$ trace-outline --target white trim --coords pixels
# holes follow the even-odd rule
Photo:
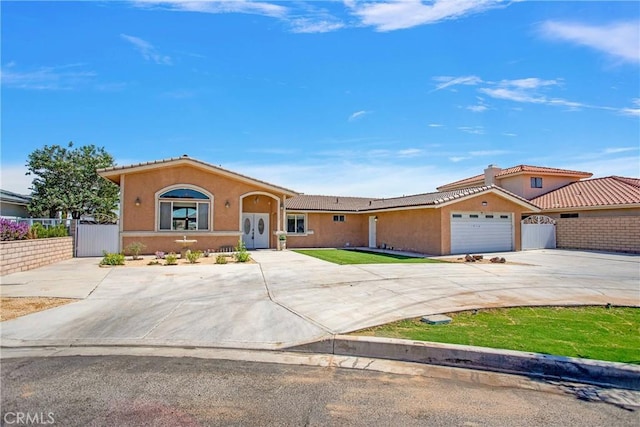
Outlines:
[[[156,232],[164,233],[174,231],[178,231],[183,233],[188,231],[192,232],[213,232],[214,228],[213,218],[214,206],[214,195],[206,190],[196,185],[190,184],[173,184],[157,191],[154,195],[155,209],[154,228]],[[209,226],[207,230],[160,230],[160,218],[159,214],[160,210],[160,195],[166,192],[177,189],[182,189],[182,188],[194,190],[202,193],[209,197]],[[197,203],[205,203],[200,199],[192,199]],[[173,201],[173,199],[169,199]],[[179,200],[181,199],[174,199]]]
[[[239,217],[238,226],[241,233],[243,229],[242,226],[243,214],[245,213],[243,210],[243,200],[248,197],[253,196],[263,195],[272,199],[278,202],[278,207],[277,205],[278,213],[278,217],[277,222],[280,214],[280,199],[274,194],[263,191],[257,190],[259,191],[251,191],[240,195],[239,200],[239,213],[238,211]],[[269,219],[271,219],[271,212],[269,212]],[[250,213],[256,213],[255,211]],[[276,231],[282,231],[281,229]]]
[[[236,231],[197,231],[191,230],[193,231],[180,230],[182,231],[159,231],[161,232],[153,231],[128,231],[121,233],[122,236],[127,237],[137,236],[144,237],[167,237],[176,236],[181,237],[185,235],[193,237],[202,236],[202,237],[213,236],[240,236],[242,232]]]
[[[124,217],[124,206],[125,188],[124,183],[125,179],[124,174],[121,174],[120,179],[121,184],[119,185],[120,191],[120,203],[119,210],[120,208],[119,229],[119,251],[122,251],[123,247]]]

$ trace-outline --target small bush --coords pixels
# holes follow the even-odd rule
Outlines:
[[[146,264],[149,265],[160,265],[160,261],[157,259],[153,259],[151,260]]]
[[[245,244],[244,243],[241,239],[239,239],[238,244],[235,249],[234,257],[237,262],[243,263],[249,261],[250,257],[250,255],[246,248]]]
[[[217,255],[216,258],[216,264],[226,264],[227,262],[227,257],[223,255]]]
[[[178,257],[175,253],[172,252],[166,255],[165,256],[165,265],[177,265],[177,261]]]
[[[49,238],[64,237],[68,236],[68,232],[66,226],[62,224],[55,226],[50,227],[46,227],[40,223],[34,223],[31,227],[29,231],[30,238],[34,239]]]
[[[29,226],[25,223],[19,223],[6,219],[0,219],[0,240],[5,241],[22,240],[26,239],[29,231]]]
[[[125,257],[123,254],[115,253],[106,253],[105,251],[103,258],[100,263],[100,265],[109,265],[113,266],[120,265],[124,265],[125,263]]]
[[[132,243],[128,245],[125,249],[132,257],[133,260],[137,260],[140,259],[140,255],[141,251],[145,249],[147,247],[141,242],[132,242]]]
[[[198,259],[202,256],[202,252],[200,251],[187,251],[186,256],[187,259],[189,263],[194,264],[196,263]]]

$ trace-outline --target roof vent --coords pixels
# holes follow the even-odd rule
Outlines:
[[[190,157],[186,154],[183,154],[182,156],[183,158],[187,158]]]

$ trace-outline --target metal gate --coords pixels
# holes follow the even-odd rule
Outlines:
[[[103,252],[112,253],[117,253],[120,251],[119,244],[119,228],[118,224],[77,224],[75,240],[76,242],[75,249],[75,257],[84,257],[103,256]]]
[[[522,220],[521,224],[522,250],[533,249],[556,249],[556,222],[551,217],[540,215],[533,215]]]

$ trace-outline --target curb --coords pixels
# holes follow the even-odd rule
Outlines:
[[[544,354],[458,345],[388,338],[336,335],[324,340],[287,348],[287,351],[331,354],[345,356],[364,357],[421,363],[521,375],[534,378],[560,380],[601,386],[634,390],[640,390],[640,366],[622,363],[549,355]]]

